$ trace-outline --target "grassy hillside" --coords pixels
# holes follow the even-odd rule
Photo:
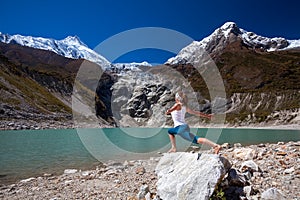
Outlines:
[[[95,95],[95,88],[98,83],[98,74],[95,74],[93,69],[100,67],[94,63],[80,59],[71,59],[60,56],[50,51],[40,50],[13,44],[5,44],[0,42],[0,94],[1,92],[0,105],[1,119],[29,119],[45,121],[49,119],[59,120],[63,118],[71,119],[72,113],[72,104],[71,99],[75,78],[80,67],[84,64],[84,70],[81,70],[81,79],[76,83],[80,90],[81,100],[88,104],[94,103]],[[105,105],[102,109],[104,114],[107,113]],[[90,105],[92,108],[98,105]],[[105,116],[98,115],[105,118]]]
[[[21,119],[29,119],[50,118],[64,118],[71,115],[71,108],[60,100],[55,94],[61,94],[58,96],[71,98],[71,96],[75,74],[79,67],[82,61],[69,59],[59,56],[51,52],[38,50],[17,45],[9,45],[0,43],[0,91],[1,95],[0,99],[1,119],[12,119],[16,118]]]
[[[17,66],[7,60],[8,59],[0,55],[0,88],[1,94],[0,101],[2,106],[5,105],[13,110],[18,111],[22,111],[26,113],[31,112],[31,113],[44,114],[64,113],[66,114],[71,112],[71,109],[68,107],[58,99],[45,88],[38,83],[20,70]],[[8,117],[10,116],[4,115],[2,117]]]

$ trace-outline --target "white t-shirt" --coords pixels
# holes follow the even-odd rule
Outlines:
[[[176,127],[180,125],[186,124],[185,119],[186,108],[185,106],[181,106],[181,110],[175,110],[172,112],[171,113],[172,118],[174,123],[174,127]]]

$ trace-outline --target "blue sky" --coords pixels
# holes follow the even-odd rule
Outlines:
[[[4,33],[37,36],[58,39],[62,39],[70,35],[76,35],[86,44],[92,49],[100,43],[110,37],[123,31],[135,28],[146,27],[162,27],[178,31],[191,37],[196,40],[200,40],[210,34],[216,29],[228,21],[236,22],[238,26],[248,31],[251,31],[264,36],[271,37],[280,36],[289,39],[300,39],[300,22],[298,14],[300,6],[300,2],[296,0],[293,1],[289,0],[282,1],[260,0],[245,1],[235,0],[212,0],[208,1],[194,0],[150,0],[146,1],[140,0],[117,1],[89,0],[82,1],[70,0],[52,0],[34,1],[10,0],[12,1],[1,1],[0,24],[0,32]],[[120,57],[117,61],[123,62],[142,61],[146,60],[153,63],[161,63],[171,56],[171,53],[158,50],[148,50],[136,51]]]

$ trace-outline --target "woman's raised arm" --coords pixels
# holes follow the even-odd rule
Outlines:
[[[204,117],[210,119],[212,118],[212,114],[207,114],[197,111],[193,110],[188,107],[186,109],[187,112],[193,115],[199,116],[200,117]]]

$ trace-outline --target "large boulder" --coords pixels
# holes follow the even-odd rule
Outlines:
[[[179,152],[177,153],[171,153],[165,154],[160,160],[156,168],[156,172],[158,177],[157,188],[157,194],[164,200],[173,199],[171,200],[180,199],[187,199],[208,200],[213,193],[215,189],[218,184],[223,178],[231,166],[228,160],[224,158],[217,155],[211,154],[202,154],[199,158],[199,154],[188,153],[184,152]]]

